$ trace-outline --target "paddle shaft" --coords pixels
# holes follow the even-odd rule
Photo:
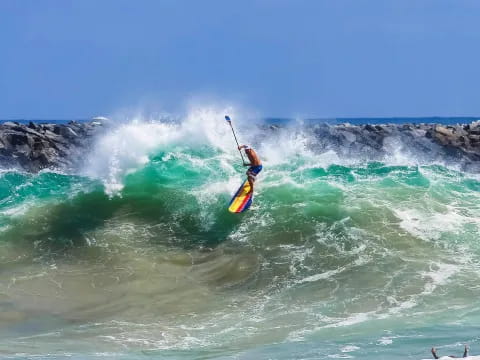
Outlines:
[[[227,120],[230,125],[234,137],[237,145],[237,149],[238,148],[240,147],[234,130],[233,126],[231,122],[231,120]],[[242,163],[245,164],[245,162],[240,148],[239,151],[242,159]]]

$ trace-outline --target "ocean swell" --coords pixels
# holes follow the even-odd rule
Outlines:
[[[118,126],[98,137],[77,174],[43,171],[34,175],[9,169],[0,174],[0,252],[3,276],[0,280],[1,350],[11,354],[79,354],[99,352],[138,355],[142,351],[182,358],[252,354],[261,349],[284,344],[310,344],[309,348],[284,348],[278,358],[332,356],[370,352],[374,346],[384,356],[392,344],[381,340],[389,330],[388,339],[403,338],[405,329],[419,332],[433,324],[457,322],[466,326],[480,317],[477,308],[480,248],[477,241],[480,224],[480,183],[476,175],[461,170],[437,143],[425,137],[429,151],[419,152],[421,145],[400,130],[394,130],[378,144],[373,134],[370,144],[359,144],[349,131],[329,126],[239,127],[238,137],[254,146],[264,162],[252,208],[244,214],[229,214],[226,208],[231,195],[245,176],[230,130],[221,119],[221,113],[208,110],[191,113],[184,122],[133,122]]]

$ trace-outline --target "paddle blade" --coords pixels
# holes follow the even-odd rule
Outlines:
[[[227,115],[225,115],[225,120],[229,122],[231,121],[230,117]]]

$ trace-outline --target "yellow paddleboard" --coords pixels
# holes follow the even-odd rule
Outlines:
[[[232,198],[229,205],[229,211],[233,213],[239,213],[243,212],[249,208],[252,202],[253,198],[253,193],[248,193],[250,190],[250,185],[248,181],[249,180],[245,180]]]

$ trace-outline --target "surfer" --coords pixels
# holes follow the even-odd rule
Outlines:
[[[244,163],[244,166],[250,166],[246,173],[248,181],[250,185],[250,191],[247,193],[252,193],[254,188],[254,184],[256,177],[262,169],[262,164],[256,152],[252,148],[247,145],[238,146],[238,150],[244,149],[245,153],[250,161],[249,163]]]
[[[432,354],[435,359],[439,359],[435,348],[432,348],[431,351]],[[468,351],[469,349],[467,345],[465,345],[464,354],[463,353],[463,358],[466,358],[468,355]],[[456,356],[450,355],[451,356],[446,356],[449,358],[457,358]]]

